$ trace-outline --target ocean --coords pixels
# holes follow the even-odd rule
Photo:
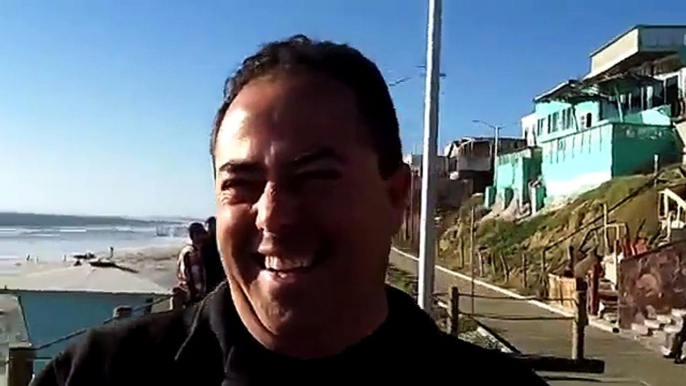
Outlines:
[[[185,229],[190,220],[158,220],[132,219],[117,217],[91,217],[0,213],[0,272],[18,261],[25,260],[29,257],[41,261],[58,261],[75,254],[93,253],[97,255],[108,255],[110,246],[116,251],[120,249],[126,249],[179,244],[186,236]]]

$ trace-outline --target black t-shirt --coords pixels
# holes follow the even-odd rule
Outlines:
[[[327,358],[312,360],[300,360],[275,353],[258,344],[247,331],[235,312],[228,287],[224,284],[202,302],[185,310],[154,315],[90,332],[84,341],[72,347],[50,363],[37,379],[35,386],[66,385],[70,386],[101,385],[209,385],[220,386],[259,385],[355,385],[378,384],[411,385],[453,384],[464,385],[547,385],[540,378],[513,359],[501,353],[480,348],[442,333],[433,322],[405,293],[388,288],[389,312],[387,319],[376,332],[340,354]]]
[[[223,282],[226,278],[221,259],[219,254],[217,245],[215,240],[213,239],[204,244],[201,249],[201,253],[203,264],[205,269],[206,289],[207,293],[212,292],[217,286]]]

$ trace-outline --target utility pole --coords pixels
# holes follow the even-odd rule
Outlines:
[[[475,312],[474,300],[475,286],[475,269],[474,262],[475,248],[474,243],[475,239],[474,235],[475,229],[475,209],[473,206],[471,209],[470,224],[470,230],[469,234],[470,238],[470,258],[471,280],[470,284],[471,296],[471,312],[473,316]]]
[[[499,135],[500,127],[498,126],[494,126],[495,135],[494,142],[494,159],[493,163],[494,167],[493,171],[494,187],[497,183],[497,173],[498,165],[499,143]]]
[[[493,125],[487,122],[480,120],[473,120],[472,123],[479,123],[489,127],[494,130],[494,138],[493,155],[492,153],[493,159],[493,177],[494,185],[497,181],[497,159],[499,152],[499,133],[502,127],[495,125]]]
[[[419,305],[425,312],[432,313],[434,283],[436,243],[435,213],[437,190],[437,149],[440,70],[440,56],[442,0],[429,0],[429,17],[428,22],[426,66],[427,70],[425,100],[424,131],[424,140],[422,170],[421,217],[419,267],[418,300]]]

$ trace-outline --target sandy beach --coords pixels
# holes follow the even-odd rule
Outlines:
[[[183,245],[183,240],[166,246],[161,246],[130,248],[114,250],[113,260],[119,265],[138,271],[140,275],[153,281],[163,287],[171,289],[175,284],[175,266],[177,256]],[[69,257],[66,261],[20,261],[15,264],[16,274],[20,275],[69,266],[73,264],[76,260]],[[109,252],[101,252],[94,254],[98,257],[109,257]],[[0,287],[4,284],[2,279],[10,276],[0,276]]]
[[[167,246],[161,246],[134,248],[115,250],[113,259],[118,265],[135,270],[140,275],[156,283],[164,288],[171,289],[176,283],[176,259],[184,241]],[[17,299],[3,294],[0,298],[0,321],[5,325],[10,341],[18,342],[27,341],[26,332]],[[75,262],[74,258],[66,261],[50,262],[23,261],[17,262],[15,266],[17,275],[26,274],[69,266]],[[13,275],[0,276],[0,287],[4,287]],[[109,252],[95,254],[104,257],[109,256]]]
[[[184,243],[180,242],[176,245],[161,247],[151,247],[114,251],[114,260],[121,265],[138,271],[140,275],[153,281],[162,287],[170,289],[176,284],[176,263],[177,257]]]

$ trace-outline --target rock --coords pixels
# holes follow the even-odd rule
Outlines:
[[[665,357],[669,357],[672,355],[672,351],[669,347],[661,346],[660,348],[661,354]]]
[[[661,314],[662,315],[657,315],[656,320],[662,324],[667,325],[672,324],[673,322],[671,315]]]
[[[644,323],[645,326],[652,330],[658,330],[662,329],[663,325],[663,324],[656,320],[650,319],[649,320],[645,320]]]
[[[603,315],[603,320],[604,320],[610,323],[616,323],[618,318],[616,313],[607,313]]]
[[[672,316],[675,318],[682,319],[686,318],[686,309],[672,309]]]
[[[671,346],[671,343],[672,335],[667,333],[664,331],[659,331],[659,330],[653,332],[653,336],[657,342],[658,343],[662,346],[669,347]]]
[[[633,323],[632,322],[631,328],[634,332],[641,336],[650,336],[651,332],[649,328],[643,324]]]
[[[678,333],[681,329],[681,326],[677,325],[669,325],[664,327],[663,331],[667,333],[668,334],[674,334]]]
[[[647,305],[645,309],[646,313],[646,319],[655,319],[656,315],[657,317],[657,312],[653,306],[649,305]]]

